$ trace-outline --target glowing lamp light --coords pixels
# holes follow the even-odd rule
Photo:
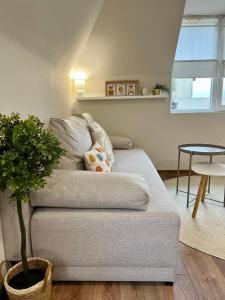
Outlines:
[[[74,80],[76,88],[77,94],[79,96],[84,96],[85,86],[85,80],[87,79],[87,75],[83,72],[79,71],[75,72],[76,71],[71,71],[69,75],[72,80]]]

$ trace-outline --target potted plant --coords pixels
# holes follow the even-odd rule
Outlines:
[[[168,95],[170,94],[170,87],[169,89],[166,85],[162,84],[156,84],[153,90],[153,94],[156,95],[162,95],[160,94],[164,93]]]
[[[39,258],[33,258],[27,259],[26,250],[26,231],[24,223],[22,208],[22,203],[29,201],[30,194],[32,190],[37,190],[44,187],[46,183],[46,177],[50,176],[54,167],[58,162],[59,158],[64,154],[64,150],[60,146],[58,141],[49,129],[45,128],[43,123],[36,116],[30,116],[24,120],[21,119],[19,114],[12,114],[8,116],[0,114],[0,191],[8,191],[12,201],[16,201],[17,212],[21,235],[21,263],[16,264],[13,268],[10,268],[5,277],[4,284],[8,295],[10,299],[26,299],[35,300],[40,299],[42,300],[49,299],[51,292],[51,283],[52,265],[48,260]]]

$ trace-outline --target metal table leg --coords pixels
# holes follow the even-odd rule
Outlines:
[[[224,188],[224,201],[223,205],[225,208],[225,185]]]
[[[210,193],[211,179],[210,175],[209,177],[208,184],[208,193]],[[210,163],[212,163],[212,155],[210,155]]]
[[[176,193],[178,193],[179,186],[179,182],[180,170],[180,154],[181,152],[179,148],[178,153],[178,159],[177,174],[177,180],[176,189]]]
[[[191,175],[192,160],[192,153],[190,153],[189,163],[189,167],[188,182],[187,197],[187,208],[189,207],[189,203],[190,189]]]

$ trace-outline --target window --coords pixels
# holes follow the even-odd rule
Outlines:
[[[173,69],[172,75],[171,112],[208,112],[212,111],[225,110],[225,42],[225,17],[214,17],[210,18],[202,17],[187,17],[183,20],[180,32],[178,42]]]

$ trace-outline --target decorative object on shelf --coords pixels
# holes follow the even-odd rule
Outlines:
[[[140,83],[136,80],[124,80],[120,81],[106,81],[105,86],[105,95],[108,96],[136,96],[138,93],[138,83]]]
[[[133,81],[127,83],[127,95],[130,96],[135,96],[137,93],[137,82],[131,82]]]
[[[106,83],[106,96],[115,96],[116,94],[116,84],[112,83]]]
[[[9,116],[0,114],[0,191],[4,192],[7,190],[11,200],[16,202],[18,218],[18,223],[20,228],[21,240],[21,262],[10,268],[5,277],[4,282],[5,288],[10,300],[24,299],[37,300],[41,299],[46,300],[50,299],[53,266],[48,260],[40,258],[33,258],[27,259],[26,248],[26,229],[23,216],[22,204],[29,201],[31,191],[37,190],[44,187],[46,183],[46,177],[50,176],[60,157],[64,154],[64,150],[60,146],[59,142],[49,129],[45,129],[44,125],[36,116],[30,116],[26,119],[22,120],[19,115],[14,113]]]
[[[77,72],[71,71],[70,76],[71,79],[74,80],[77,96],[82,97],[80,96],[84,96],[85,90],[85,80],[87,79],[87,75],[83,72],[79,71]]]
[[[178,106],[178,102],[172,101],[171,108],[172,110],[176,110]]]
[[[144,87],[142,91],[142,94],[145,96],[149,95],[149,89],[146,87]]]
[[[169,95],[170,93],[170,88],[163,84],[156,84],[153,90],[153,94],[156,95],[166,95],[164,94]]]
[[[123,84],[117,84],[116,87],[116,95],[121,96],[127,95],[126,94],[126,84],[122,83]]]

